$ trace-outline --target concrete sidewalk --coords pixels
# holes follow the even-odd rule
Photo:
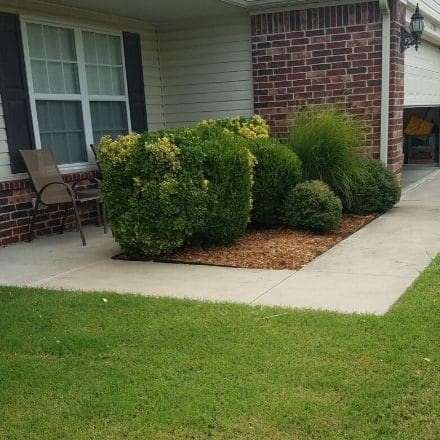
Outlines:
[[[101,229],[94,227],[87,228],[88,247],[82,247],[77,233],[41,238],[31,243],[22,243],[0,249],[0,284],[26,285],[83,290],[104,290],[211,300],[332,310],[338,311],[383,314],[389,308],[440,250],[440,171],[435,170],[407,187],[398,206],[365,227],[327,252],[299,271],[282,271],[243,269],[141,262],[116,261],[109,258],[119,251],[110,234],[104,235]]]

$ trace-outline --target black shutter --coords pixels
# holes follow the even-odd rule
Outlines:
[[[2,101],[12,173],[16,173],[25,171],[25,167],[18,152],[18,149],[34,148],[34,136],[25,69],[19,16],[15,14],[4,13],[0,13],[0,92]]]
[[[147,120],[144,85],[140,37],[138,34],[123,32],[123,38],[125,61],[127,81],[131,122],[131,127],[134,132],[142,132],[147,130]]]

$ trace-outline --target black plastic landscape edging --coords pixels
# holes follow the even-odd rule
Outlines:
[[[139,261],[172,264],[177,264],[201,266],[205,266],[229,268],[249,269],[258,270],[300,270],[298,269],[261,269],[244,266],[237,266],[221,264],[207,263],[195,261],[189,261],[166,258],[148,256],[146,254],[122,252],[111,257],[110,259],[126,261]],[[370,223],[383,215],[385,213],[376,214],[376,215],[355,231],[343,237],[332,246],[324,251],[317,254],[312,261],[345,240],[346,239],[362,229]]]

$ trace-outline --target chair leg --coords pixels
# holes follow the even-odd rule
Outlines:
[[[86,246],[86,242],[84,234],[82,227],[80,218],[76,201],[73,198],[72,202],[75,216],[77,228],[79,230],[83,246]]]
[[[60,231],[60,234],[64,234],[63,233],[65,229],[65,226],[66,222],[67,214],[69,207],[69,205],[66,205],[63,215],[62,220]]]
[[[33,240],[34,236],[34,230],[36,221],[37,213],[38,215],[38,210],[41,198],[39,194],[37,197],[33,211],[31,222],[29,235],[28,242],[30,242]]]
[[[104,228],[104,233],[106,234],[108,231],[107,214],[106,207],[104,203],[101,203],[102,215],[103,224]]]
[[[98,200],[96,205],[97,215],[97,226],[101,226],[102,224],[102,203],[99,201]]]

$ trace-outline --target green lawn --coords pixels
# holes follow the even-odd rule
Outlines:
[[[80,294],[36,289],[0,288],[0,439],[105,439],[301,439],[440,439],[440,260],[438,256],[430,267],[384,317],[267,308],[97,293]]]

